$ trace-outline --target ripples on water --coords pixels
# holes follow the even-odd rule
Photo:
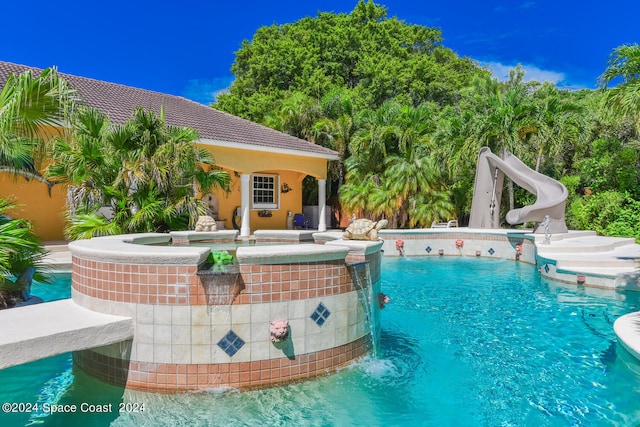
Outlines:
[[[177,395],[158,395],[125,391],[104,385],[74,368],[75,379],[60,399],[62,403],[77,402],[145,402],[145,413],[104,416],[100,425],[127,426],[183,425],[188,426],[614,426],[632,426],[640,424],[640,365],[617,345],[612,324],[619,315],[640,309],[639,294],[594,290],[542,281],[533,266],[498,260],[429,257],[422,259],[384,259],[382,289],[392,299],[382,314],[382,331],[377,358],[364,358],[335,374],[289,386],[243,393],[229,389]],[[50,425],[76,424],[78,418],[48,417],[37,420]],[[0,380],[5,381],[7,374],[31,376],[33,370],[18,367],[0,372]],[[36,362],[37,383],[47,384],[44,366],[51,362]],[[63,378],[70,365],[69,357],[58,359],[57,377]],[[0,388],[0,396],[5,397],[12,389],[6,385]]]

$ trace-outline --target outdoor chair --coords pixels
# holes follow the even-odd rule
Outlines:
[[[308,221],[305,220],[304,214],[300,213],[295,213],[293,219],[293,223],[294,227],[299,228],[307,229],[308,227]]]

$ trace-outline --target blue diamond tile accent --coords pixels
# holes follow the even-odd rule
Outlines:
[[[216,344],[231,357],[239,351],[245,343],[240,337],[231,330]]]
[[[546,273],[549,273],[550,268],[549,268],[548,264],[545,264],[544,268]]]
[[[426,252],[429,253],[433,250],[432,249],[430,246],[427,246],[425,249]]]
[[[322,326],[325,322],[331,313],[330,312],[321,302],[310,317],[318,326]]]
[[[490,255],[493,255],[495,252],[496,251],[492,248],[491,247],[488,251]]]

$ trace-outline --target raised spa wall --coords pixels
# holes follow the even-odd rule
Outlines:
[[[73,257],[72,278],[72,298],[75,303],[93,311],[131,317],[135,323],[134,340],[109,346],[74,352],[74,362],[84,370],[105,381],[132,389],[155,392],[173,392],[224,387],[244,389],[263,387],[306,379],[336,370],[367,354],[380,333],[380,319],[377,295],[380,291],[381,242],[355,241],[338,241],[323,245],[293,244],[239,247],[236,252],[239,270],[232,286],[214,293],[199,274],[211,249],[197,246],[154,246],[172,240],[168,234],[146,234],[89,239],[68,244]],[[231,245],[236,236],[234,230],[207,235],[188,232],[175,234],[172,241],[184,244],[204,238]],[[270,322],[288,320],[289,337],[281,342],[271,342]],[[306,240],[293,233],[283,240]]]

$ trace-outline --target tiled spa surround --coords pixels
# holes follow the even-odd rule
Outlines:
[[[346,242],[334,245],[290,245],[240,247],[237,252],[239,264],[238,275],[230,295],[211,295],[197,273],[208,252],[206,248],[189,246],[179,247],[143,246],[125,242],[138,239],[149,241],[161,240],[166,236],[154,234],[95,239],[69,244],[73,255],[73,299],[77,304],[96,311],[133,317],[136,329],[133,341],[74,353],[74,359],[80,367],[107,381],[120,383],[125,379],[127,388],[168,392],[227,386],[242,388],[263,387],[312,377],[338,368],[367,353],[371,348],[371,330],[379,334],[379,315],[366,312],[377,304],[363,304],[363,293],[354,286],[346,261],[368,261],[374,288],[367,294],[378,295],[380,284],[380,242]],[[273,343],[270,338],[270,321],[289,320],[290,338],[282,343]],[[313,317],[320,306],[325,308],[321,325]]]

